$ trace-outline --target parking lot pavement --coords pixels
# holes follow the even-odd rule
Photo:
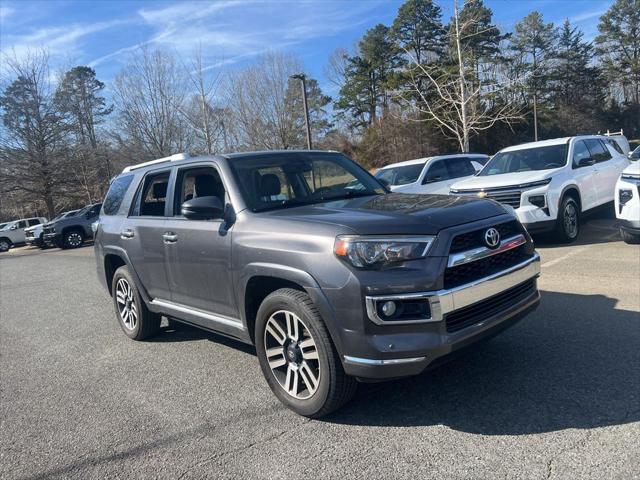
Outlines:
[[[640,247],[622,244],[610,218],[593,218],[585,228],[578,244],[560,247],[542,240],[538,245],[543,261],[540,287],[543,293],[541,308],[513,328],[464,357],[419,377],[389,383],[362,385],[352,404],[320,422],[294,415],[279,404],[263,380],[252,348],[186,326],[175,330],[166,327],[154,340],[138,343],[126,339],[116,322],[111,301],[96,280],[92,247],[66,251],[21,249],[0,255],[0,478],[312,478],[595,478],[639,478],[640,469]]]

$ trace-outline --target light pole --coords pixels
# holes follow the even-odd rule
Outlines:
[[[312,149],[312,145],[311,132],[309,118],[309,113],[307,100],[306,85],[306,78],[305,74],[301,73],[299,74],[291,75],[290,78],[295,79],[301,80],[302,93],[303,101],[303,105],[305,116],[305,122],[307,141],[307,147],[310,151]]]

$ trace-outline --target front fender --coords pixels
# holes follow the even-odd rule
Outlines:
[[[246,312],[244,308],[247,285],[252,278],[258,276],[271,277],[292,282],[301,286],[309,296],[320,313],[338,351],[342,355],[344,350],[341,333],[342,329],[338,323],[334,310],[318,283],[310,273],[299,269],[284,265],[269,263],[257,262],[247,264],[240,273],[235,291],[237,305],[242,306],[240,310],[244,326],[248,329]]]

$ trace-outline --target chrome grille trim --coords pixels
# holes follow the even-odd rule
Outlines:
[[[472,262],[498,254],[517,247],[526,243],[525,235],[519,234],[503,240],[497,248],[491,249],[487,247],[479,247],[459,253],[449,254],[447,268],[458,266]]]

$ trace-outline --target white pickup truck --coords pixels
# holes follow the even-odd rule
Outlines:
[[[476,176],[453,184],[450,193],[458,195],[470,195],[492,199],[514,208],[519,219],[531,233],[547,231],[555,231],[557,238],[564,242],[572,242],[578,237],[581,214],[601,205],[614,201],[615,185],[621,173],[629,164],[623,145],[628,144],[623,136],[588,135],[553,139],[508,147],[497,153]]]

